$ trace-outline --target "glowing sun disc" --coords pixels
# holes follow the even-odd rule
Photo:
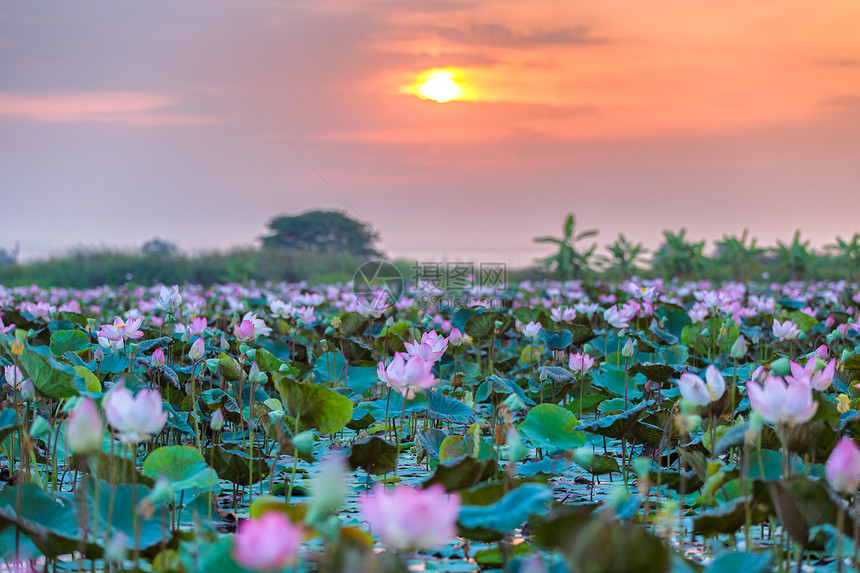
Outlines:
[[[457,83],[449,72],[440,71],[432,74],[428,75],[426,80],[419,85],[418,92],[422,97],[442,103],[456,99],[462,96],[463,91],[460,85]]]

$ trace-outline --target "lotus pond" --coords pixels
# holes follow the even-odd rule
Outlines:
[[[858,519],[860,331],[857,287],[843,282],[774,284],[629,282],[609,284],[529,282],[503,289],[467,289],[450,298],[427,286],[411,286],[395,298],[390,290],[355,292],[352,285],[307,286],[303,284],[143,286],[81,290],[0,287],[0,358],[3,368],[0,427],[0,571],[360,571],[664,572],[850,571],[856,569],[860,523]]]

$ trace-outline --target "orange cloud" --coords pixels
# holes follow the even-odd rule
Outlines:
[[[111,91],[109,92],[59,93],[45,94],[0,92],[0,116],[13,117],[33,121],[51,123],[77,123],[84,122],[117,123],[146,126],[206,125],[217,122],[216,118],[171,112],[165,111],[180,102],[177,98],[152,93]]]

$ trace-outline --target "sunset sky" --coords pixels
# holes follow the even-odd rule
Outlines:
[[[424,260],[500,261],[522,266],[549,249],[531,242],[536,235],[559,234],[565,213],[575,212],[582,228],[599,228],[598,242],[609,243],[621,232],[654,248],[663,229],[687,228],[691,237],[713,239],[747,229],[766,245],[799,229],[818,246],[860,230],[860,3],[853,1],[810,2],[520,1],[408,1],[402,0],[49,2],[0,0],[0,248],[20,241],[23,258],[41,258],[79,245],[133,248],[158,235],[189,252],[255,243],[271,217],[318,208],[339,209],[371,224],[383,237],[380,247],[388,256]],[[439,103],[415,95],[418,78],[434,69],[453,70],[466,98]]]

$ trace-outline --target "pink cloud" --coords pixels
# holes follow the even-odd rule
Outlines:
[[[176,98],[155,93],[111,91],[105,92],[65,93],[45,94],[0,92],[0,116],[13,117],[33,121],[51,123],[74,123],[85,122],[118,123],[146,126],[204,125],[218,122],[217,118],[166,112],[166,108],[174,106],[180,101]]]

